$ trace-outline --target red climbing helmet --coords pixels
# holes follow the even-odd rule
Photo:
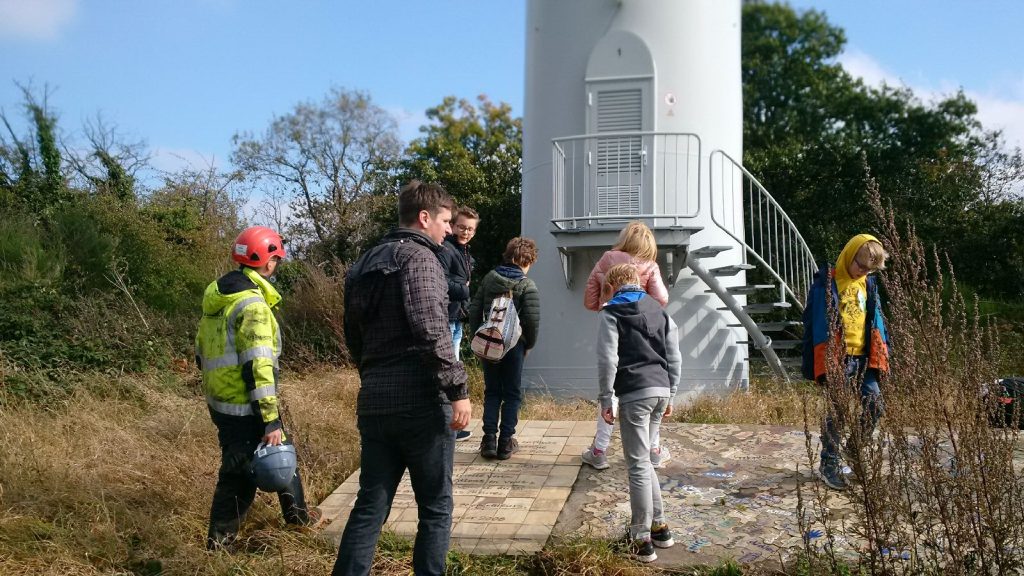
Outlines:
[[[240,264],[253,267],[260,267],[270,260],[274,256],[285,258],[286,254],[282,238],[277,232],[270,228],[262,226],[255,226],[246,229],[239,234],[234,243],[232,253],[233,260]]]

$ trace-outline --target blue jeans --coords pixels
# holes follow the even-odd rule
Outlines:
[[[332,572],[333,576],[369,575],[378,538],[389,513],[398,486],[404,472],[408,469],[418,509],[418,525],[413,554],[413,568],[416,575],[444,575],[449,544],[453,511],[452,478],[455,432],[451,430],[452,410],[446,403],[424,413],[393,414],[384,416],[358,416],[358,422],[361,438],[361,466],[357,499],[344,530],[337,559]]]
[[[654,440],[659,434],[661,421],[668,406],[669,399],[665,397],[652,397],[619,404],[619,418],[623,452],[628,473],[631,516],[629,530],[631,539],[649,539],[652,522],[664,523],[663,503],[659,479],[650,459],[650,451]]]
[[[499,437],[506,438],[514,436],[523,395],[521,381],[526,348],[521,340],[498,363],[482,362],[485,382],[484,398],[483,427],[484,434],[495,434],[500,431]]]
[[[860,380],[860,394],[862,409],[859,422],[861,438],[868,438],[874,431],[878,421],[884,413],[884,403],[879,386],[877,369],[866,369],[867,356],[846,356],[845,375],[848,384]],[[846,427],[842,417],[848,410],[839,405],[843,396],[837,391],[833,392],[830,388],[826,388],[826,415],[823,423],[822,434],[821,466],[823,470],[834,470],[838,468],[841,460],[841,431]]]
[[[463,326],[461,321],[449,322],[450,333],[451,332],[455,357],[456,362],[460,360],[460,344],[463,337]]]

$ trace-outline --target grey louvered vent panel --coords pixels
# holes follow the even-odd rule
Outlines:
[[[597,214],[602,215],[634,215],[640,213],[639,199],[642,169],[642,140],[640,136],[621,137],[598,137],[596,144],[596,173],[598,177],[597,194]],[[643,128],[642,105],[642,88],[601,91],[597,93],[597,132],[639,132]]]
[[[642,131],[642,89],[635,89],[598,91],[597,104],[598,109],[597,120],[597,132],[606,132]]]
[[[598,202],[598,208],[597,215],[635,215],[640,213],[639,200],[639,194],[640,186],[599,186],[597,190]]]

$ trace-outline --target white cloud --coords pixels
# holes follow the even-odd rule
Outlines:
[[[1002,130],[1005,141],[1011,147],[1019,146],[1024,148],[1024,77],[1007,90],[991,91],[982,91],[964,87],[964,94],[978,105],[978,118],[986,129],[995,129]],[[867,85],[878,86],[884,83],[890,86],[907,85],[923,101],[933,101],[953,93],[961,87],[957,83],[944,80],[936,82],[934,86],[922,85],[918,83],[908,83],[897,74],[887,69],[871,56],[853,48],[839,56],[839,62],[852,76],[861,78]]]
[[[901,83],[900,78],[893,73],[887,70],[878,62],[869,55],[856,49],[852,49],[844,52],[839,56],[838,61],[848,73],[857,78],[861,78],[867,85],[878,86],[884,83],[890,85],[897,85]]]
[[[986,128],[1003,130],[1004,139],[1008,145],[1024,148],[1024,98],[1014,100],[992,95],[976,93],[972,91],[966,91],[967,96],[978,104],[978,117]]]
[[[394,117],[398,124],[399,136],[403,142],[408,143],[421,136],[419,128],[427,123],[428,119],[423,111],[416,112],[400,107],[386,107],[385,110]]]
[[[77,11],[78,0],[0,0],[0,38],[13,38],[35,40],[51,40],[56,38],[65,26],[72,21]]]

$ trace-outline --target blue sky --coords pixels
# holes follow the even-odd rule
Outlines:
[[[51,89],[49,105],[60,113],[61,129],[72,134],[97,113],[131,139],[145,139],[157,168],[172,170],[184,164],[227,166],[234,132],[263,130],[273,116],[288,112],[298,101],[321,99],[332,85],[369,91],[376,103],[396,115],[404,138],[413,138],[426,110],[447,95],[472,98],[481,93],[512,105],[516,114],[522,114],[525,0],[400,0],[288,2],[261,0],[0,0],[0,106],[10,119],[18,116],[21,97],[15,82]],[[905,83],[927,99],[962,88],[979,103],[981,120],[989,127],[1004,128],[1010,141],[1024,146],[1024,45],[1019,29],[1024,20],[1024,3],[1017,0],[794,0],[792,6],[818,8],[847,32],[848,46],[840,61],[853,73],[871,82]]]

